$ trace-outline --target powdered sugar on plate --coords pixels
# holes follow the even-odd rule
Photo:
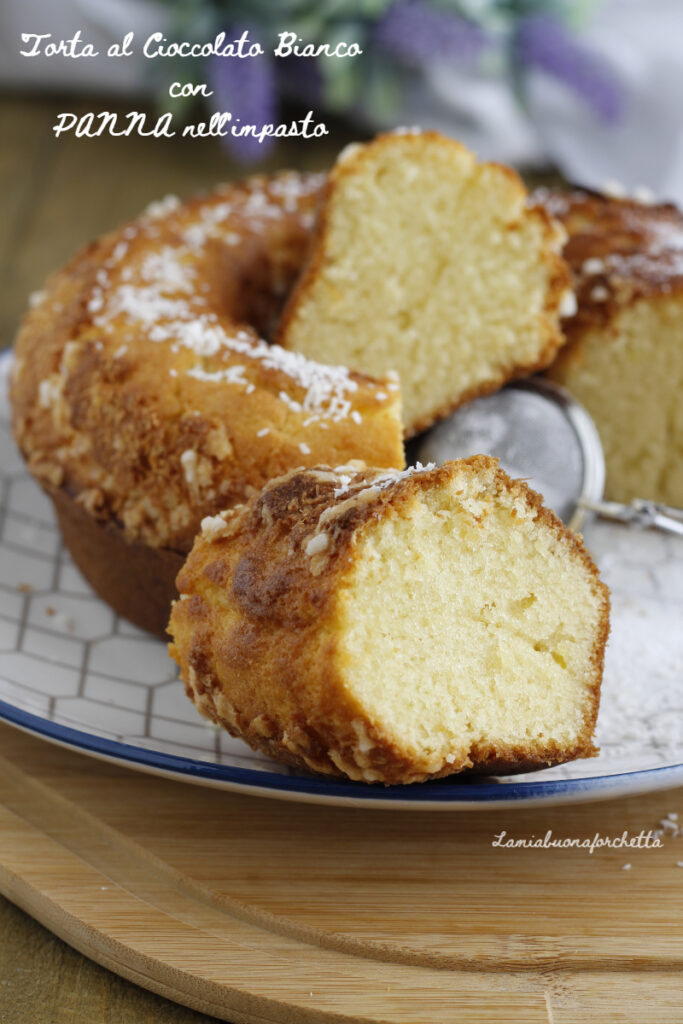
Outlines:
[[[611,630],[606,652],[605,667],[596,738],[601,753],[598,757],[538,773],[536,778],[569,778],[601,776],[680,764],[683,760],[683,541],[677,537],[600,521],[592,521],[586,525],[584,540],[611,592]]]
[[[597,559],[604,579],[610,587],[612,595],[611,633],[608,645],[597,738],[604,758],[657,758],[658,762],[678,763],[683,753],[683,543],[680,539],[653,532],[593,523],[587,532],[586,541]]]

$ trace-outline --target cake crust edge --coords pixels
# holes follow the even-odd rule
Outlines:
[[[546,299],[542,316],[545,322],[545,339],[536,359],[530,362],[517,364],[464,392],[455,399],[404,425],[406,441],[424,431],[466,403],[497,391],[507,383],[546,369],[554,360],[566,341],[565,335],[553,318],[559,318],[562,299],[571,287],[571,273],[560,252],[554,250],[552,244],[559,230],[559,224],[541,204],[523,206],[523,214],[542,222],[547,245],[543,260],[549,265]],[[368,159],[368,153],[392,143],[398,137],[405,139],[412,136],[388,131],[380,135],[345,159],[339,159],[327,176],[319,194],[317,218],[312,232],[307,255],[300,274],[291,291],[281,315],[275,337],[277,343],[288,349],[288,332],[309,294],[325,262],[328,238],[331,232],[330,203],[338,181],[353,174],[356,163]],[[488,161],[477,166],[494,167],[504,175],[518,191],[521,198],[528,198],[528,193],[520,177],[514,169],[500,162]],[[418,139],[427,139],[446,147],[469,152],[462,144],[435,131],[420,132]]]
[[[522,481],[512,481],[495,466],[497,484],[528,502],[541,522],[571,547],[572,554],[583,562],[600,597],[601,611],[598,633],[591,655],[590,699],[581,733],[570,750],[549,741],[542,750],[531,751],[522,745],[474,744],[461,762],[443,765],[438,771],[417,770],[405,753],[363,719],[363,713],[346,690],[335,660],[334,592],[353,559],[353,536],[378,514],[378,505],[409,502],[420,485],[413,476],[368,502],[351,502],[335,519],[334,551],[314,576],[301,539],[311,534],[319,515],[322,495],[316,492],[315,475],[325,469],[296,471],[267,485],[262,494],[228,519],[228,535],[208,542],[200,538],[177,580],[181,598],[174,606],[169,631],[174,638],[169,651],[181,668],[187,693],[200,713],[262,752],[297,769],[385,784],[414,783],[463,771],[474,774],[517,774],[597,754],[592,738],[598,711],[605,645],[609,630],[609,595],[579,536],[572,534]],[[292,555],[285,579],[270,572],[283,537],[288,537]],[[461,461],[474,473],[497,462],[482,455]],[[218,598],[216,591],[239,575],[236,598]],[[262,529],[261,516],[274,517],[277,525]],[[433,470],[434,474],[449,475],[448,464]],[[238,569],[245,553],[248,566]],[[278,505],[269,509],[269,495]]]

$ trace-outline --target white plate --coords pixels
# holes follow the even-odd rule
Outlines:
[[[6,390],[9,357],[0,359],[0,718],[54,742],[134,768],[215,787],[292,800],[395,808],[455,810],[591,800],[683,785],[683,540],[596,522],[586,530],[586,539],[612,592],[612,632],[608,648],[598,739],[602,749],[599,757],[523,776],[467,782],[457,777],[405,787],[371,786],[297,773],[274,762],[204,722],[187,699],[164,644],[128,624],[92,593],[61,543],[50,504],[27,472],[11,437]]]

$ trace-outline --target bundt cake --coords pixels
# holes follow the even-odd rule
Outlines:
[[[562,324],[569,340],[548,372],[553,379],[567,387],[589,411],[598,428],[606,458],[606,496],[614,500],[627,501],[637,496],[683,507],[683,216],[674,206],[606,196],[580,190],[561,192],[543,190],[534,195],[535,201],[563,222],[569,237],[563,253],[575,276],[578,307],[576,314]]]
[[[352,465],[296,470],[270,483],[246,504],[207,518],[178,580],[180,595],[171,615],[172,654],[180,666],[187,692],[201,713],[260,750],[298,768],[370,782],[409,783],[465,770],[511,774],[591,755],[608,623],[608,595],[583,546],[521,481],[511,481],[491,458],[479,456],[443,465],[389,472]]]
[[[324,366],[264,341],[303,260],[321,182],[321,177],[286,173],[222,187],[209,196],[181,203],[171,198],[152,206],[142,217],[90,245],[50,279],[24,321],[15,344],[11,389],[15,436],[33,474],[55,502],[64,536],[77,563],[99,593],[119,611],[140,625],[163,634],[175,589],[173,582],[203,518],[245,500],[271,478],[297,466],[359,458],[387,467],[404,466],[397,383],[391,379],[376,381],[337,365]]]
[[[527,209],[525,189],[515,172],[498,164],[479,164],[465,147],[434,132],[398,132],[343,150],[327,181],[306,266],[286,305],[276,338],[285,348],[325,362],[339,362],[377,376],[394,369],[400,375],[405,429],[408,437],[425,428],[464,401],[496,389],[509,380],[548,365],[564,340],[558,326],[560,309],[572,308],[569,273],[559,254],[564,232],[541,208]]]

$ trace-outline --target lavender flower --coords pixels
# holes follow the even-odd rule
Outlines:
[[[323,95],[324,76],[318,61],[312,57],[289,57],[280,59],[280,66],[279,83],[284,95],[305,100],[308,105],[317,105],[322,101]]]
[[[551,14],[537,13],[523,18],[516,29],[513,46],[514,58],[525,68],[537,68],[558,79],[584,99],[605,123],[616,123],[623,112],[624,96],[616,76],[603,64],[598,56],[585,49],[573,39],[559,20]]]
[[[392,55],[410,62],[419,62],[435,58],[453,58],[461,60],[473,60],[486,46],[488,41],[485,33],[480,26],[458,14],[441,9],[420,0],[396,0],[387,10],[375,26],[373,37],[375,43]]]
[[[208,62],[208,75],[210,86],[214,93],[213,101],[216,111],[230,111],[233,116],[232,125],[237,126],[252,124],[258,128],[276,121],[277,101],[275,75],[272,62],[267,55],[250,58],[224,57],[212,56]],[[261,142],[249,135],[237,137],[227,136],[221,140],[225,146],[236,158],[245,163],[256,161],[265,156],[275,143],[275,138],[267,137]],[[239,39],[247,25],[226,27],[226,37]],[[250,39],[257,40],[249,26]]]

